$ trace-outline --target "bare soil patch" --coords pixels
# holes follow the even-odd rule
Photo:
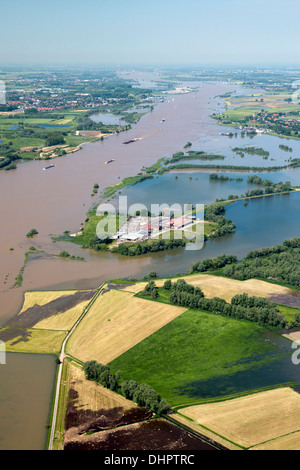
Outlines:
[[[65,434],[64,450],[68,450],[168,450],[180,451],[181,450],[215,450],[213,447],[178,427],[170,423],[164,419],[160,418],[146,421],[141,423],[136,423],[124,426],[111,430],[99,432],[89,435],[80,436],[71,430]]]

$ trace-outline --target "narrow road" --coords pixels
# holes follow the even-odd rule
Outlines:
[[[96,293],[88,305],[84,310],[82,314],[74,324],[64,340],[61,349],[59,357],[60,363],[58,367],[58,371],[56,387],[54,394],[55,398],[51,427],[51,429],[49,441],[48,450],[53,450],[53,444],[57,418],[58,406],[60,391],[62,373],[63,367],[63,363],[64,359],[69,356],[65,352],[65,347],[67,342],[74,331],[82,320],[86,315],[95,301],[101,293],[102,290],[105,283],[104,283],[98,288]]]

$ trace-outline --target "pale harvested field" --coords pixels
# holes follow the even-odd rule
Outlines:
[[[53,330],[70,330],[73,325],[79,317],[83,312],[84,308],[89,304],[89,300],[77,304],[75,307],[68,310],[62,313],[58,313],[35,324],[34,328],[40,329]],[[47,304],[50,302],[66,295],[71,295],[76,293],[78,291],[45,291],[41,292],[38,291],[34,292],[25,292],[25,298],[24,303],[22,309],[20,313],[21,314],[29,308],[33,307],[34,305],[38,305],[42,306]]]
[[[252,448],[249,450],[300,450],[300,431],[293,433],[268,442],[264,444],[259,445]]]
[[[274,295],[282,294],[286,295],[290,293],[290,289],[277,285],[254,279],[242,281],[216,276],[205,274],[197,274],[190,276],[182,277],[187,283],[201,288],[207,298],[219,297],[224,299],[228,302],[230,302],[232,297],[238,294],[245,293],[251,296],[256,296],[268,298]],[[142,282],[125,288],[124,290],[127,291],[137,293],[143,290],[147,282]],[[157,287],[163,286],[165,279],[155,280]],[[176,281],[176,279],[172,279],[172,281]]]
[[[212,431],[213,432],[233,442],[246,448],[252,447],[294,432],[300,430],[300,395],[289,387],[278,389],[258,393],[235,399],[217,403],[200,405],[188,407],[180,410],[180,413]],[[299,449],[300,445],[300,437],[299,435],[289,439],[289,445]],[[271,441],[270,445],[275,445],[275,441]]]
[[[89,410],[93,411],[114,409],[112,408],[120,407],[126,410],[134,408],[138,408],[138,405],[131,401],[91,380],[87,380],[82,369],[74,364],[70,364],[69,383],[69,388],[72,387],[78,394],[77,402],[76,406],[82,410]]]
[[[216,435],[212,432],[196,423],[179,414],[175,413],[176,414],[172,414],[172,419],[177,422],[186,426],[190,429],[195,431],[212,440],[222,445],[228,449],[233,450],[243,450],[242,448]]]
[[[61,348],[62,343],[67,333],[68,332],[62,331],[45,330],[31,329],[26,330],[30,333],[30,335],[25,342],[21,336],[17,336],[11,340],[6,343],[6,350],[9,352],[30,353],[41,354],[58,354]],[[15,344],[13,344],[17,341],[20,341]]]
[[[67,352],[77,358],[83,361],[92,360],[96,360],[101,363],[107,364],[162,327],[184,312],[187,308],[183,308],[141,299],[135,297],[130,293],[122,291],[113,290],[99,297],[92,306],[88,313],[75,330],[67,344]]]
[[[77,305],[73,308],[67,311],[53,316],[49,318],[43,320],[39,322],[35,325],[35,328],[43,329],[60,330],[70,330],[73,325],[83,312],[84,308],[88,305],[89,301],[83,301]]]
[[[76,293],[78,291],[74,290],[70,290],[66,291],[37,291],[27,292],[25,293],[25,297],[22,309],[20,312],[20,314],[29,308],[30,308],[37,304],[37,305],[41,305],[41,306],[46,304],[65,295],[71,295]]]

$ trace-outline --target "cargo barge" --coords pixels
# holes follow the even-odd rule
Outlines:
[[[54,167],[56,165],[52,164],[48,166],[43,168],[43,170],[47,170]]]

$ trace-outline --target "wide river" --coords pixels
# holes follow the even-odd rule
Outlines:
[[[237,225],[236,235],[210,242],[198,253],[182,250],[128,259],[107,253],[97,254],[73,244],[62,242],[53,243],[50,237],[67,231],[78,231],[88,209],[96,201],[90,196],[94,183],[98,183],[101,189],[121,181],[124,177],[136,175],[143,166],[149,166],[161,158],[181,150],[188,141],[193,142],[193,148],[223,154],[233,165],[249,164],[249,157],[242,159],[231,150],[232,146],[257,145],[273,151],[276,164],[296,155],[300,142],[289,141],[295,152],[290,155],[278,149],[278,145],[287,141],[268,136],[242,139],[240,135],[232,139],[219,135],[228,129],[216,125],[210,114],[224,110],[224,103],[217,96],[236,89],[236,86],[224,83],[188,83],[198,89],[188,94],[168,95],[164,102],[158,103],[152,112],[146,115],[126,133],[111,136],[102,142],[84,145],[81,151],[54,160],[55,168],[42,172],[45,162],[33,161],[19,165],[16,171],[0,172],[1,216],[0,248],[1,258],[0,283],[0,325],[18,313],[26,290],[70,288],[94,288],[107,279],[133,276],[139,279],[153,270],[162,275],[183,272],[197,259],[214,256],[225,252],[244,256],[250,249],[281,242],[291,236],[299,235],[300,227],[299,219],[296,215],[300,193],[287,196],[277,196],[251,202],[247,208],[237,202],[228,208],[228,215]],[[1,426],[0,433],[0,448],[44,448],[47,422],[54,380],[54,358],[20,354],[10,354],[6,365],[0,365],[1,394],[0,405]],[[151,199],[159,197],[161,202],[201,203],[210,202],[229,193],[240,194],[248,187],[245,174],[241,183],[208,183],[208,172],[194,174],[180,173],[175,184],[174,173],[137,185],[135,195],[131,187],[124,191],[132,202],[158,202]],[[34,257],[26,265],[22,287],[12,288],[23,264],[25,253],[32,244],[50,254],[56,254],[65,249],[72,254],[85,257],[85,262],[40,256]],[[284,171],[280,174],[272,173],[272,179],[289,180],[300,185],[300,171]],[[35,227],[39,233],[34,240],[26,239],[26,232]],[[270,159],[263,162],[262,157],[251,156],[253,164],[270,165]],[[135,137],[141,139],[127,146],[122,143]],[[274,217],[285,213],[284,224]],[[106,165],[105,161],[115,159],[114,163]],[[20,386],[20,370],[22,374],[22,386]],[[257,223],[260,228],[259,233],[255,228]],[[181,200],[184,193],[188,200]]]

